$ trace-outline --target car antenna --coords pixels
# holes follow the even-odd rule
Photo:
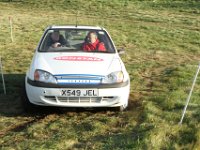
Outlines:
[[[79,11],[77,11],[76,16],[76,28],[78,25],[78,17]]]

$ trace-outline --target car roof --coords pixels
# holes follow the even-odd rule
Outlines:
[[[48,27],[50,29],[86,29],[101,30],[105,30],[105,29],[98,26],[84,26],[80,25],[82,26],[68,25],[64,25],[66,26],[62,25],[62,26],[57,25],[53,25]]]

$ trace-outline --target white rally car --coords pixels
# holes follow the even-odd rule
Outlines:
[[[121,110],[124,110],[128,105],[130,86],[129,76],[122,61],[119,56],[119,54],[109,34],[104,28],[89,26],[50,26],[45,31],[37,47],[29,69],[26,74],[25,81],[25,91],[27,98],[27,102],[32,105],[50,106],[69,107],[117,107]],[[84,50],[83,47],[84,43],[88,41],[88,33],[92,32],[95,32],[98,39],[104,47],[105,51],[100,51],[97,49],[89,51]],[[51,43],[53,40],[51,39],[54,32],[59,33],[59,40],[56,45]]]

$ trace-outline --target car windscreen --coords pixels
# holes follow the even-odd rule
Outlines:
[[[115,53],[115,50],[112,42],[108,35],[104,30],[100,30],[72,29],[48,29],[42,39],[38,50],[41,52],[88,52],[107,53]]]

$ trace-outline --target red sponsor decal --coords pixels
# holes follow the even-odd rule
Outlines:
[[[95,57],[80,56],[62,56],[61,57],[57,57],[53,58],[56,60],[71,61],[103,61],[103,59]]]

